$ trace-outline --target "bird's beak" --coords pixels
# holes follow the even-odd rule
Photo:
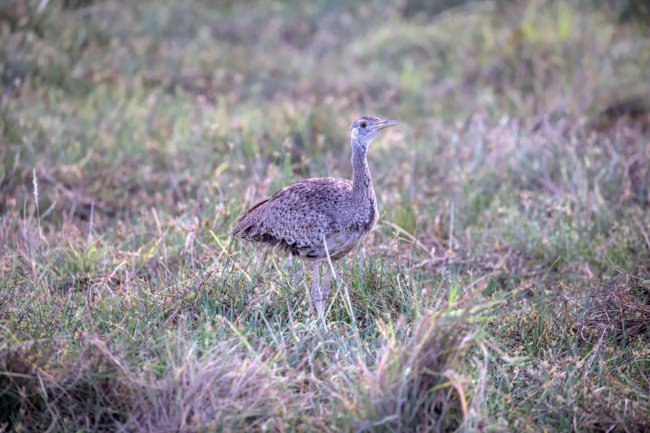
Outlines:
[[[399,123],[398,121],[392,120],[383,120],[374,124],[373,127],[374,129],[381,130],[388,127],[398,125]]]

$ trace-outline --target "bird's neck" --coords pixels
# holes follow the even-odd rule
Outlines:
[[[366,149],[359,144],[353,142],[352,149],[353,185],[352,186],[352,200],[360,204],[364,204],[370,200],[374,202],[374,192],[369,168],[366,156]]]

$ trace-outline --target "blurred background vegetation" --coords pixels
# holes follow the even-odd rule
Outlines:
[[[161,431],[440,431],[649,431],[650,407],[650,2],[629,0],[360,1],[178,1],[3,0],[0,11],[0,431]],[[401,120],[401,127],[373,143],[369,157],[382,217],[360,254],[343,261],[326,331],[313,323],[303,289],[308,282],[298,263],[230,242],[228,232],[239,211],[299,177],[351,176],[347,131],[351,121],[363,113]]]

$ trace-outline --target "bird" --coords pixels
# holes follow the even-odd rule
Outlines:
[[[375,193],[367,159],[369,145],[383,129],[399,124],[396,120],[384,120],[367,114],[353,121],[349,130],[352,169],[353,173],[352,180],[331,177],[313,178],[296,181],[244,211],[238,218],[231,232],[234,238],[272,246],[285,253],[313,263],[311,295],[314,308],[320,318],[324,313],[324,304],[328,296],[331,273],[327,271],[321,285],[320,278],[320,265],[323,260],[335,261],[345,256],[358,246],[375,225],[378,215]]]

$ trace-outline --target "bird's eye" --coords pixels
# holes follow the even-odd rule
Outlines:
[[[360,125],[361,128],[364,129],[367,127],[367,123],[364,121],[365,122],[361,122]]]

